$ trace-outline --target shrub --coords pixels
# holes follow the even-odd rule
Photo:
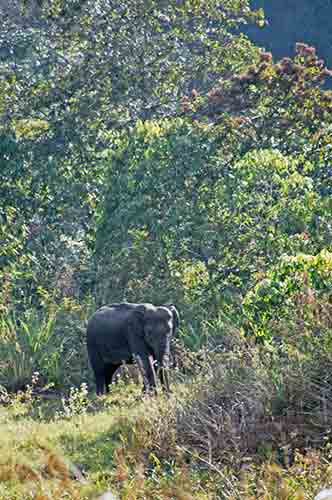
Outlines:
[[[194,397],[179,409],[177,421],[177,428],[180,443],[194,453],[198,452],[199,456],[208,463],[240,465],[247,456],[254,456],[259,459],[271,458],[287,465],[291,460],[295,449],[324,444],[324,436],[329,434],[329,423],[332,413],[332,386],[330,353],[332,336],[330,334],[311,350],[307,350],[306,355],[300,356],[294,351],[271,346],[250,348],[244,344],[241,349],[229,354],[219,355],[219,359],[210,358],[210,367],[207,378],[201,383]],[[290,455],[285,459],[284,452],[285,448]]]
[[[302,334],[306,331],[311,335],[319,334],[323,327],[329,329],[332,325],[331,315],[332,281],[332,254],[325,249],[314,256],[302,254],[294,256],[284,256],[246,296],[244,300],[244,311],[249,322],[251,331],[257,336],[266,339],[270,339],[276,336],[282,338]]]

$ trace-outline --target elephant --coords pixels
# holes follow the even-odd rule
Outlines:
[[[124,363],[137,363],[143,377],[144,391],[156,390],[156,377],[154,365],[158,365],[158,375],[163,389],[169,392],[169,383],[167,370],[169,366],[170,346],[171,340],[179,325],[179,313],[173,304],[157,306],[149,303],[134,303],[125,302],[103,306],[94,313],[88,321],[87,330],[87,346],[89,359],[95,376],[97,396],[108,392],[114,372]]]

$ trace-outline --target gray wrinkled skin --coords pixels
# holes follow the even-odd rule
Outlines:
[[[87,345],[90,362],[95,375],[97,395],[108,391],[114,372],[124,363],[137,363],[142,374],[144,382],[144,390],[156,389],[156,380],[155,368],[157,364],[160,380],[163,388],[169,391],[169,384],[167,372],[169,366],[170,346],[171,339],[179,324],[179,315],[174,305],[167,305],[157,306],[146,303],[137,304],[133,303],[120,303],[101,307],[92,316],[88,322],[87,331]]]

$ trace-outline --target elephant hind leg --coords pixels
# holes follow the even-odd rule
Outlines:
[[[102,395],[105,390],[105,367],[102,356],[100,354],[97,346],[92,342],[88,342],[88,354],[91,366],[93,370],[95,378],[96,386],[96,391],[97,395]]]
[[[116,371],[121,365],[122,364],[107,364],[104,369],[105,377],[106,392],[108,393],[109,391],[109,387],[112,383],[112,379],[114,374]]]
[[[104,394],[105,388],[105,374],[100,372],[95,374],[96,387],[96,391],[97,395],[101,395]]]

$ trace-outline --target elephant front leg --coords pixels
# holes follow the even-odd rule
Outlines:
[[[156,390],[156,375],[153,364],[153,360],[151,356],[145,355],[144,356],[140,355],[136,355],[135,358],[143,378],[144,392],[148,392],[151,390]]]

